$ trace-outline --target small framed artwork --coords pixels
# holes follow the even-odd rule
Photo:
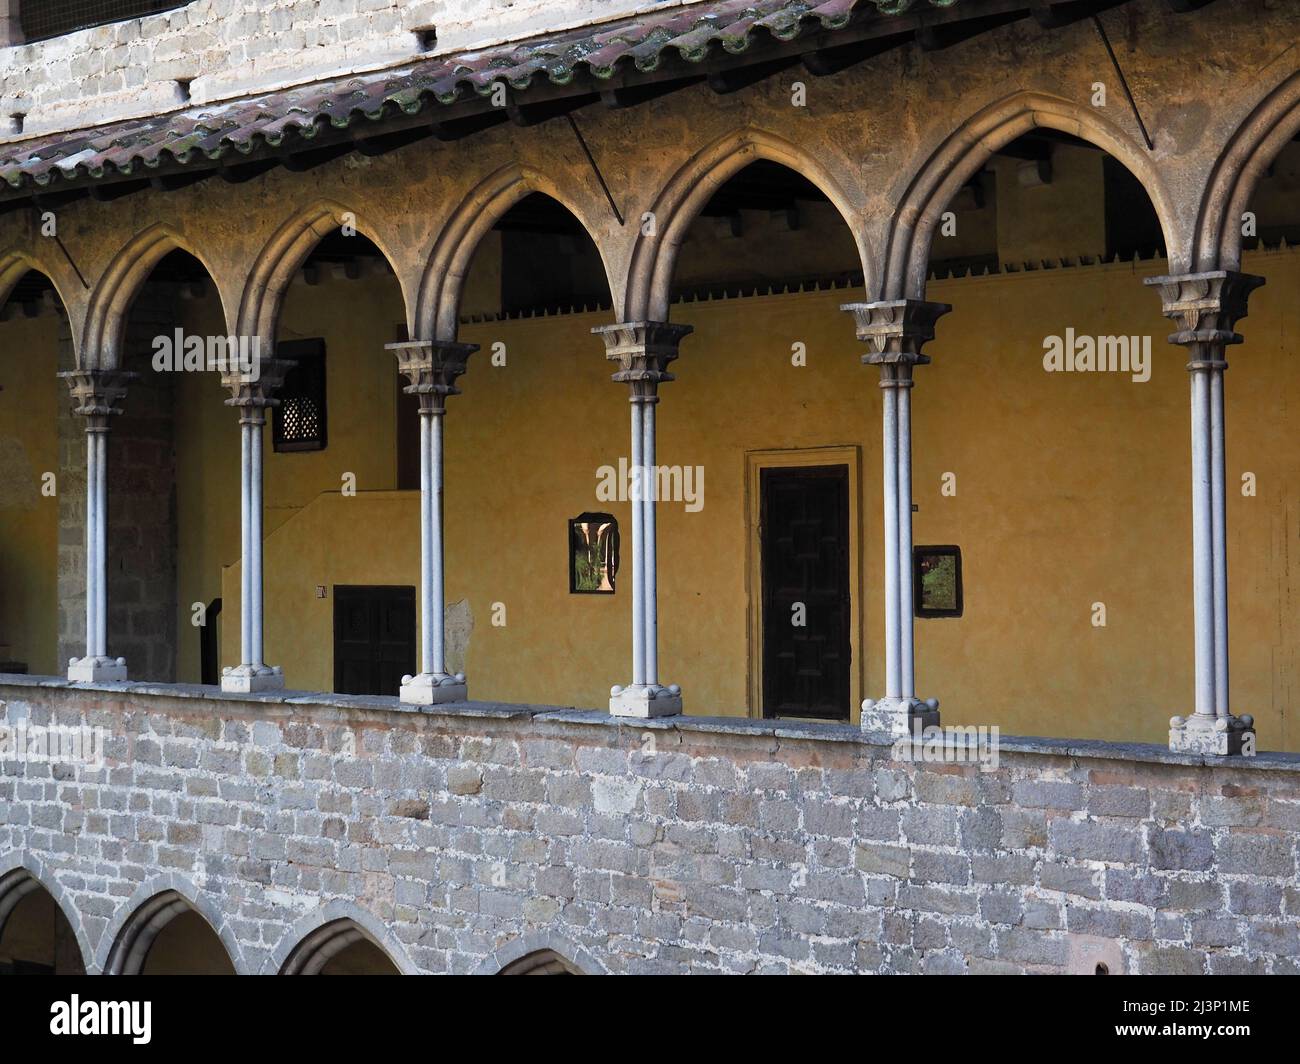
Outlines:
[[[569,554],[570,594],[614,594],[619,566],[620,538],[617,520],[609,513],[584,513],[569,521]]]
[[[923,618],[960,617],[963,612],[963,593],[961,552],[958,546],[923,546],[913,548],[913,587],[915,616]]]

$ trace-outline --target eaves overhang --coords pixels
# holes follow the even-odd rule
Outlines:
[[[612,107],[631,106],[702,81],[719,93],[735,91],[800,63],[813,75],[833,74],[911,40],[933,50],[1032,14],[1046,27],[1083,17],[1120,0],[705,0],[668,12],[638,16],[478,51],[435,57],[397,68],[67,133],[45,135],[0,147],[0,210],[34,199],[58,202],[88,194],[107,200],[145,187],[174,188],[217,174],[231,181],[245,180],[278,165],[303,170],[353,151],[376,155],[427,137],[454,141],[506,122],[527,126],[600,102]]]

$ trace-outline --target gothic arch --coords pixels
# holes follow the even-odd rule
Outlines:
[[[358,905],[342,902],[332,902],[306,915],[287,931],[263,967],[263,974],[302,975],[318,974],[320,970],[334,955],[363,938],[386,955],[402,975],[421,974],[419,970],[410,959],[402,945],[384,924]]]
[[[689,228],[721,185],[754,161],[772,161],[798,173],[818,187],[836,207],[853,234],[865,272],[869,271],[869,250],[859,214],[835,178],[812,154],[779,136],[758,129],[746,128],[714,141],[680,168],[655,200],[651,210],[655,220],[655,235],[639,233],[632,255],[622,321],[667,320],[671,298],[671,285],[678,252]],[[867,287],[870,291],[871,279],[868,275]]]
[[[454,340],[457,334],[458,312],[465,281],[475,254],[483,238],[514,205],[531,193],[541,193],[557,201],[575,218],[597,245],[612,292],[614,288],[603,242],[585,214],[550,180],[532,168],[511,164],[493,173],[473,189],[453,212],[438,237],[423,277],[418,298],[414,335],[425,339]]]
[[[4,931],[6,922],[19,903],[29,894],[41,888],[51,896],[73,932],[83,967],[88,968],[93,954],[80,916],[67,893],[36,857],[19,853],[0,858],[0,936]]]
[[[12,249],[0,254],[0,306],[7,302],[15,286],[26,273],[33,271],[39,273],[49,280],[65,312],[68,313],[70,305],[66,289],[70,279],[29,251],[17,249]]]
[[[409,308],[408,286],[389,247],[378,235],[377,229],[362,214],[335,201],[319,202],[297,213],[279,228],[259,255],[250,273],[242,295],[238,313],[236,333],[241,336],[259,337],[267,350],[273,350],[285,293],[295,274],[321,240],[348,221],[355,221],[356,230],[376,245],[395,271],[404,301]]]
[[[880,299],[924,298],[932,236],[943,212],[961,186],[999,149],[1033,128],[1048,128],[1071,134],[1100,147],[1128,168],[1144,187],[1159,217],[1170,262],[1184,261],[1187,242],[1178,225],[1173,205],[1163,180],[1147,152],[1115,124],[1099,116],[1093,109],[1041,92],[1018,92],[977,112],[941,143],[910,183],[891,222],[885,252]]]
[[[247,969],[240,944],[223,915],[204,893],[183,877],[173,873],[154,878],[141,885],[106,927],[95,955],[95,968],[104,975],[140,974],[153,943],[171,920],[188,910],[198,913],[214,931],[238,974],[246,974]]]
[[[90,368],[118,369],[122,364],[122,347],[126,323],[132,304],[155,266],[172,251],[181,250],[196,258],[215,282],[216,275],[208,263],[185,238],[168,225],[158,223],[135,235],[115,256],[94,289],[83,330],[78,361]],[[229,318],[222,298],[222,308],[228,322]]]
[[[597,975],[608,974],[607,970],[595,957],[565,936],[553,931],[535,931],[526,933],[510,941],[485,958],[475,972],[480,975],[529,974],[574,974]]]
[[[1261,177],[1285,145],[1300,134],[1300,71],[1296,71],[1266,95],[1251,111],[1235,130],[1215,163],[1198,210],[1193,258],[1195,270],[1238,269],[1240,264],[1242,236],[1238,220],[1247,208]]]

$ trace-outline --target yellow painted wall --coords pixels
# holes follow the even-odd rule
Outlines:
[[[919,694],[941,698],[947,721],[998,724],[1007,732],[1162,741],[1170,714],[1190,712],[1192,658],[1187,374],[1143,274],[1157,271],[1125,264],[933,283],[930,297],[952,303],[914,392],[916,542],[963,547],[965,616],[916,621]],[[473,697],[603,707],[610,684],[629,680],[628,577],[616,597],[567,594],[566,521],[585,509],[609,509],[619,517],[629,560],[628,505],[600,503],[595,494],[597,469],[627,453],[627,403],[589,329],[604,316],[583,315],[465,327],[461,338],[483,344],[447,417],[447,596],[469,601],[474,621],[467,666]],[[659,410],[661,463],[705,466],[706,505],[700,514],[660,506],[661,679],[683,684],[689,713],[744,714],[748,707],[746,452],[753,450],[857,445],[862,453],[864,641],[854,651],[867,693],[881,692],[880,403],[876,371],[860,365],[841,291],[677,306],[673,318],[695,325]],[[316,584],[418,584],[418,519],[415,494],[392,492],[393,416],[387,353],[397,298],[391,279],[377,278],[308,290],[293,328],[330,344],[330,448],[322,454],[268,456],[267,495],[277,526],[267,541],[267,654],[295,687],[331,687],[332,601],[315,599]],[[1228,380],[1234,708],[1256,715],[1266,748],[1300,748],[1287,717],[1299,633],[1289,611],[1298,469],[1290,431],[1300,257],[1270,252],[1245,263],[1270,281],[1256,296]],[[182,580],[198,570],[211,585],[237,555],[237,439],[231,414],[216,401],[187,423],[186,450],[219,467],[226,514],[199,513],[194,488],[182,483]],[[1154,368],[1145,385],[1116,374],[1046,374],[1042,368],[1043,337],[1071,326],[1080,334],[1151,334]],[[237,657],[238,568],[225,571],[224,662]],[[345,499],[336,491],[341,470],[360,471],[361,495]],[[1258,496],[1244,499],[1237,488],[1244,470],[1257,474]],[[507,367],[491,367],[487,352],[497,340],[506,343]],[[789,363],[794,342],[807,344],[808,367]],[[941,477],[956,473],[957,497],[940,496]],[[1094,603],[1105,603],[1108,624],[1093,627]],[[492,625],[493,603],[505,606],[505,627]]]
[[[0,658],[25,662],[33,674],[48,674],[60,671],[57,659],[58,602],[57,593],[58,498],[42,494],[42,474],[58,469],[57,423],[60,403],[67,397],[66,388],[58,378],[58,318],[49,312],[30,320],[17,311],[4,326],[4,343],[0,347],[0,646]]]

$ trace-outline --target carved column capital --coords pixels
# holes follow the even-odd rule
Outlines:
[[[454,384],[466,371],[469,357],[479,349],[479,345],[448,341],[431,341],[417,340],[385,345],[397,357],[400,373],[410,382],[402,391],[418,398],[422,412],[444,413],[447,397],[462,394]]]
[[[1174,321],[1179,329],[1168,337],[1170,343],[1186,347],[1191,355],[1190,369],[1226,365],[1223,347],[1243,343],[1243,337],[1235,331],[1236,323],[1247,315],[1247,304],[1251,293],[1266,282],[1263,277],[1233,271],[1209,271],[1197,273],[1146,278],[1144,283],[1159,288],[1164,315]]]
[[[909,366],[929,364],[930,358],[922,353],[923,346],[934,338],[937,320],[952,309],[948,304],[909,299],[865,303],[845,304],[840,309],[853,315],[856,322],[858,339],[867,344],[870,350],[862,359],[864,364],[887,366]]]
[[[274,393],[280,388],[293,365],[292,361],[269,358],[258,360],[255,365],[256,372],[242,372],[233,369],[221,374],[221,385],[231,393],[231,398],[225,400],[225,405],[241,409],[241,423],[265,424],[265,409],[279,405],[279,400],[274,398]]]
[[[138,374],[119,370],[93,369],[79,369],[59,373],[59,377],[67,382],[74,402],[73,413],[88,418],[90,429],[106,429],[110,417],[121,415],[130,383],[138,378]]]
[[[678,348],[681,340],[694,331],[692,326],[664,322],[640,321],[597,327],[591,330],[605,341],[607,359],[618,363],[620,368],[611,378],[616,382],[629,384],[634,399],[656,400],[659,385],[676,379],[667,369],[668,365],[679,356]]]

